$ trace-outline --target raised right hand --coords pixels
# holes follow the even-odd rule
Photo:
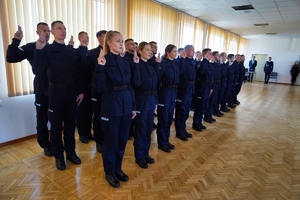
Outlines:
[[[42,49],[46,46],[47,42],[45,35],[46,34],[42,31],[40,35],[39,34],[39,38],[36,42],[36,49]]]
[[[14,38],[20,40],[23,38],[23,34],[22,29],[19,24],[18,26],[18,31],[14,34]]]
[[[99,57],[97,58],[99,66],[100,65],[105,65],[106,64],[106,60],[103,54],[103,50],[100,50]]]

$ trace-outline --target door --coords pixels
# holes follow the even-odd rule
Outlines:
[[[257,81],[264,81],[264,66],[266,62],[268,59],[268,54],[252,54],[252,56],[255,56],[257,61],[257,66],[255,70],[256,74],[255,73],[254,80]]]

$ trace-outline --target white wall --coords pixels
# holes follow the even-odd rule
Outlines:
[[[251,58],[251,54],[268,54],[272,59],[274,63],[274,70],[272,71],[278,72],[278,83],[286,83],[290,84],[291,80],[290,72],[289,72],[292,65],[295,61],[300,59],[300,38],[294,39],[294,47],[291,52],[291,47],[292,39],[273,39],[265,39],[261,40],[257,39],[252,39],[248,40],[247,46],[245,67],[248,67],[248,63]],[[300,86],[300,76],[298,76],[296,84]],[[260,63],[257,64],[260,65]]]
[[[0,108],[0,143],[1,143],[30,135],[36,133],[35,109],[34,102],[34,95],[30,95],[15,97],[8,97],[5,63],[5,58],[6,52],[4,52],[3,45],[2,37],[0,37],[0,98],[2,106]],[[1,31],[1,27],[0,25],[0,33]]]

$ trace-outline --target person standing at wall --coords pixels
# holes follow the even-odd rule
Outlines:
[[[51,125],[50,143],[53,154],[54,155],[57,169],[61,170],[65,170],[66,168],[64,157],[64,149],[66,153],[66,159],[71,161],[74,164],[80,164],[81,162],[80,158],[76,155],[75,148],[75,122],[76,110],[82,101],[84,96],[84,89],[81,72],[78,64],[78,60],[76,50],[65,45],[64,41],[66,37],[66,29],[62,21],[54,21],[51,25],[51,32],[54,37],[54,43],[47,45],[47,41],[44,34],[37,40],[34,61],[34,72],[37,74],[43,74],[47,69],[47,74],[49,82],[48,94],[49,100],[48,115]],[[62,140],[62,123],[64,123],[64,143]]]
[[[272,60],[272,56],[271,58],[270,56],[268,62],[267,60],[264,66],[264,74],[265,72],[264,83],[267,84],[268,84],[270,77],[271,72],[273,72],[274,64]]]
[[[252,82],[253,81],[253,77],[255,72],[255,69],[257,65],[257,61],[254,59],[257,57],[253,56],[251,60],[249,62],[249,71],[248,82]]]
[[[299,73],[299,65],[298,61],[295,61],[294,64],[291,69],[290,72],[292,78],[291,81],[291,85],[295,85],[296,80]]]
[[[34,83],[33,81],[34,87],[35,100],[36,112],[36,117],[37,127],[36,125],[37,133],[37,140],[40,146],[40,147],[44,149],[44,154],[47,156],[51,156],[53,155],[51,151],[49,138],[48,127],[47,125],[48,121],[48,115],[47,117],[48,109],[48,97],[46,93],[48,86],[48,81],[47,74],[46,70],[39,74],[35,74]],[[33,68],[34,53],[36,46],[36,42],[28,43],[19,48],[19,46],[21,41],[23,37],[23,33],[22,28],[18,25],[18,31],[14,34],[14,38],[12,39],[12,43],[8,46],[7,51],[6,58],[7,62],[12,63],[20,62],[25,59],[27,59],[32,67]],[[50,30],[48,24],[43,22],[37,23],[37,28],[36,32],[40,38],[43,33],[45,40],[48,44],[48,42],[50,35]]]

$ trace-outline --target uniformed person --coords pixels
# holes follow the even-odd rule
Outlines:
[[[222,106],[222,104],[224,97],[227,85],[227,69],[226,58],[227,56],[225,52],[221,52],[223,53],[220,53],[220,62],[219,62],[221,73],[221,78],[220,87],[217,104],[214,110],[213,114],[217,116],[222,116],[224,115],[220,110]],[[226,108],[226,105],[225,106]]]
[[[176,97],[177,93],[177,86],[179,82],[179,65],[177,59],[176,60],[177,49],[175,45],[169,44],[165,49],[165,53],[161,63],[161,75],[158,92],[158,104],[157,108],[158,118],[157,136],[158,148],[165,152],[171,152],[172,149],[175,149],[175,146],[169,142],[170,132],[170,127],[172,123]]]
[[[238,67],[240,60],[240,54],[236,54],[235,56],[235,60],[233,61],[232,66],[234,74],[234,78],[233,80],[231,92],[231,96],[228,103],[228,107],[233,108],[234,108],[237,106],[233,103],[235,103],[236,92],[237,84],[238,86],[239,70],[239,65]]]
[[[179,68],[180,74],[179,79],[179,83],[177,89],[176,107],[175,118],[175,123],[176,137],[184,141],[187,141],[189,137],[190,139],[193,135],[189,133],[186,130],[186,120],[188,119],[190,108],[192,101],[192,95],[194,92],[195,88],[196,70],[195,66],[193,62],[194,51],[194,47],[191,45],[186,45],[184,49],[186,56],[180,63]]]
[[[80,158],[76,155],[75,148],[75,140],[74,136],[75,130],[75,121],[76,109],[82,101],[84,96],[83,91],[83,86],[81,74],[78,64],[76,50],[65,45],[64,40],[66,37],[66,29],[62,21],[54,21],[51,25],[51,32],[54,37],[54,42],[48,46],[44,34],[37,40],[34,61],[34,72],[41,75],[46,69],[49,82],[48,96],[49,100],[48,115],[51,125],[51,131],[50,138],[52,151],[56,160],[56,168],[63,171],[66,167],[64,159],[64,148],[66,153],[66,158],[74,164],[80,164],[81,162]],[[64,146],[62,139],[62,124],[64,121]]]
[[[274,64],[272,60],[272,56],[271,58],[270,56],[268,62],[267,60],[264,66],[264,70],[265,74],[264,81],[265,84],[268,84],[270,77],[270,75],[273,70]]]
[[[195,54],[196,57],[194,61],[195,71],[196,72],[198,67],[199,67],[202,61],[203,55],[202,57],[202,53],[201,51],[197,51]],[[193,112],[195,109],[196,97],[195,92],[192,95],[192,101],[191,108],[190,108]],[[196,86],[196,82],[197,82],[195,79],[195,88]]]
[[[203,59],[200,65],[197,69],[196,73],[197,77],[196,90],[195,89],[196,100],[195,109],[193,119],[193,126],[192,124],[193,129],[198,130],[196,131],[201,131],[206,128],[202,123],[204,113],[205,113],[208,108],[208,105],[209,97],[212,91],[213,73],[213,71],[211,67],[209,61],[211,60],[212,52],[211,54],[211,49],[207,48],[203,49],[202,53],[204,58]]]
[[[244,65],[245,57],[244,55],[241,55],[240,60],[239,64],[238,62],[239,74],[237,82],[238,83],[236,87],[236,93],[234,101],[234,104],[239,105],[240,103],[237,99],[237,97],[240,91],[245,78],[245,69]]]
[[[153,41],[149,42],[149,43],[151,47],[152,55],[152,56],[149,60],[149,62],[151,66],[155,66],[156,65],[156,61],[157,47],[158,49],[157,44],[157,42]]]
[[[125,48],[126,50],[124,55],[123,58],[125,60],[130,64],[131,68],[133,67],[133,62],[134,52],[136,51],[135,48],[134,40],[131,38],[127,39],[126,39],[124,43],[125,44]],[[133,138],[134,137],[135,127],[136,118],[135,118],[131,120],[131,122],[130,129],[128,137],[129,140]]]
[[[213,70],[213,87],[212,85],[213,91],[211,95],[210,94],[209,103],[209,107],[206,113],[205,112],[204,121],[210,123],[217,121],[212,117],[212,114],[219,117],[222,116],[217,113],[213,113],[215,108],[217,104],[218,97],[220,88],[221,76],[221,69],[219,63],[219,53],[218,51],[214,51],[212,54],[212,60],[210,64]]]
[[[134,142],[134,150],[136,162],[141,168],[148,168],[148,163],[152,164],[156,161],[149,155],[149,152],[151,140],[151,133],[153,129],[154,112],[157,102],[157,87],[159,75],[160,73],[158,64],[160,61],[159,55],[156,59],[156,66],[150,66],[149,61],[148,61],[151,57],[151,47],[149,43],[145,42],[141,42],[139,46],[138,50],[140,57],[139,66],[141,78],[141,85],[135,87],[135,94],[137,105],[136,128]]]
[[[47,125],[48,121],[47,110],[48,112],[48,97],[46,96],[46,92],[48,85],[48,81],[46,71],[39,74],[35,74],[34,83],[33,81],[34,87],[35,100],[36,112],[36,117],[37,127],[36,125],[37,133],[37,140],[40,146],[40,147],[44,149],[44,154],[47,156],[51,156],[53,155],[51,151],[49,138],[48,127]],[[19,47],[21,41],[23,37],[23,33],[21,28],[22,27],[18,26],[18,31],[14,35],[14,39],[13,37],[12,42],[8,47],[6,57],[7,62],[12,63],[20,62],[25,59],[27,59],[32,67],[33,67],[34,52],[36,47],[36,43],[34,42],[25,44],[21,47]],[[37,23],[37,30],[36,32],[40,37],[43,32],[46,42],[48,42],[50,35],[50,30],[48,24],[43,22]]]
[[[81,103],[77,110],[77,127],[80,141],[83,143],[88,143],[89,140],[94,140],[94,136],[91,132],[91,125],[93,112],[92,110],[91,91],[90,84],[92,77],[93,72],[93,68],[83,65],[85,64],[80,63],[80,66],[83,77],[83,81],[85,94],[85,97]],[[85,53],[81,56],[86,56],[87,46],[89,42],[89,38],[87,33],[83,31],[81,31],[78,35],[78,39],[80,43],[80,45],[77,50],[78,54],[80,55],[82,50]]]
[[[138,65],[139,59],[135,52],[134,61],[135,65],[131,71],[130,64],[120,57],[120,54],[123,50],[123,39],[121,34],[116,31],[108,31],[105,37],[103,54],[99,55],[98,61],[98,65],[95,70],[92,82],[93,87],[98,88],[98,91],[103,92],[101,110],[101,125],[104,135],[104,140],[102,150],[103,164],[107,182],[113,187],[120,187],[120,181],[128,181],[129,179],[127,175],[122,170],[122,162],[128,137],[130,125],[130,120],[136,116],[135,105],[134,91],[131,83],[138,85],[140,84],[140,75]]]
[[[221,105],[221,109],[220,110],[224,112],[228,112],[231,110],[227,107],[228,105],[232,95],[232,86],[234,82],[234,71],[233,67],[234,55],[232,54],[228,54],[227,59],[228,60],[226,64],[227,68],[227,82],[225,94]]]

